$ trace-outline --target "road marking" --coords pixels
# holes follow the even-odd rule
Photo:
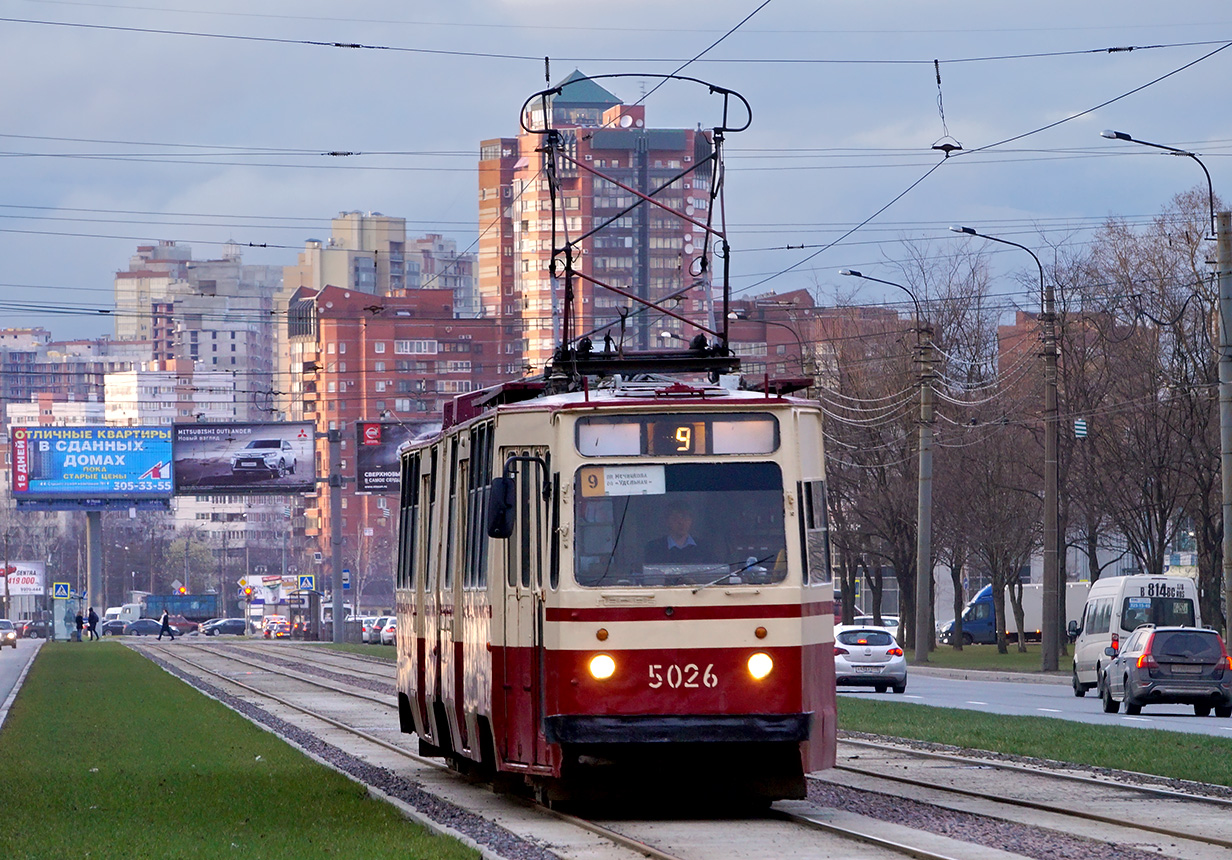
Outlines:
[[[1054,713],[1061,713],[1061,710],[1057,709],[1041,708],[1037,708],[1037,711],[1043,712]]]
[[[978,701],[967,701],[966,704],[981,705],[986,706],[987,704],[986,702]]]
[[[1147,723],[1154,722],[1150,719],[1138,717],[1126,716],[1121,718],[1124,721],[1132,721],[1143,722]]]
[[[903,695],[902,698],[907,699],[913,699],[922,700],[923,698],[922,696],[914,695]]]

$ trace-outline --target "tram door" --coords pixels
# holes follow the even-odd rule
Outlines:
[[[518,505],[514,534],[505,542],[506,574],[503,627],[504,633],[504,735],[499,741],[503,758],[509,762],[533,765],[546,763],[546,746],[541,738],[543,656],[544,578],[547,561],[548,533],[547,503],[542,498],[543,469],[539,464],[523,460],[518,463],[515,474]],[[547,448],[502,449],[500,463],[511,456],[538,457],[546,461]]]

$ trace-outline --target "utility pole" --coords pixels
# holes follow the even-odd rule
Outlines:
[[[931,542],[932,520],[932,452],[934,409],[933,367],[934,351],[932,326],[924,319],[917,297],[910,289],[898,283],[873,277],[851,269],[841,269],[840,274],[896,287],[909,295],[914,306],[918,359],[920,363],[920,419],[919,434],[916,568],[913,664],[926,664],[932,643],[932,573]]]
[[[342,562],[342,491],[343,481],[341,473],[341,430],[329,430],[327,434],[329,451],[330,473],[328,481],[330,502],[330,541],[331,545],[333,641],[340,644],[345,641],[344,630],[345,619]]]
[[[1232,213],[1226,211],[1218,213],[1216,238],[1217,246],[1216,264],[1219,293],[1220,336],[1218,369],[1219,383],[1222,512],[1222,575],[1224,602],[1225,640],[1232,639]]]
[[[932,452],[934,413],[933,364],[933,329],[922,319],[917,318],[917,328],[920,369],[920,414],[918,466],[916,606],[914,640],[914,664],[927,663],[932,631],[932,611],[931,587],[932,583],[931,544],[932,518]]]

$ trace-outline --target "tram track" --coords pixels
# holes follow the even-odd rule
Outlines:
[[[1232,847],[1225,821],[1232,808],[1232,798],[1203,794],[1151,783],[1152,778],[1141,774],[1093,775],[1038,765],[921,749],[901,743],[843,739],[835,769],[812,779],[882,794],[891,793],[908,799],[1016,823],[1028,821],[1034,826],[1105,841],[1137,846],[1169,856],[1225,858]],[[933,761],[938,766],[910,768],[904,760]],[[1178,807],[1184,804],[1184,828],[1176,826]],[[856,780],[840,779],[837,774],[851,774]],[[1006,775],[999,780],[991,771]],[[952,784],[959,779],[967,785]]]
[[[271,665],[268,654],[259,649],[213,644],[182,649],[158,649],[156,656],[152,649],[138,648],[150,656],[181,667],[181,674],[209,678],[306,717],[311,722],[322,724],[411,763],[419,770],[428,770],[457,787],[476,787],[437,759],[421,755],[295,700],[293,696],[272,692],[250,683],[255,677],[244,679],[187,654],[188,649],[268,674],[362,701],[383,704],[396,714],[396,706],[390,697],[384,697],[326,678],[313,678],[300,669]],[[748,844],[737,834],[742,828],[787,825],[798,841],[807,830],[822,831],[846,842],[864,846],[858,850],[861,857],[911,857],[920,860],[970,860],[982,856],[979,850],[952,852],[923,847],[909,840],[889,838],[875,833],[877,823],[840,815],[806,804],[793,804],[790,808],[776,809],[754,821],[709,820],[704,823],[711,829],[732,829],[726,845]],[[722,857],[709,851],[703,854],[667,849],[654,843],[662,839],[670,844],[672,839],[657,832],[672,822],[615,821],[599,822],[546,807],[524,798],[501,795],[503,803],[526,809],[531,816],[549,817],[559,823],[586,832],[636,856],[667,860],[695,860],[699,857]],[[327,660],[300,659],[300,653],[287,662],[311,665],[331,674],[342,674],[346,667]],[[553,851],[554,857],[593,856],[588,852]],[[488,806],[492,796],[485,791]],[[737,852],[729,856],[751,856]]]

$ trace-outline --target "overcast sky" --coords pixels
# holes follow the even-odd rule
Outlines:
[[[113,278],[139,244],[165,238],[192,245],[195,258],[217,257],[226,239],[272,247],[244,252],[249,263],[291,264],[305,239],[327,237],[330,218],[347,209],[406,217],[409,233],[442,232],[467,247],[477,235],[476,162],[479,140],[517,133],[519,106],[545,84],[543,56],[550,56],[553,83],[577,68],[588,74],[672,72],[759,8],[760,0],[595,3],[558,0],[457,0],[451,3],[176,0],[167,3],[4,0],[0,4],[0,55],[6,84],[0,92],[0,326],[43,324],[58,338],[109,334]],[[1079,243],[1109,214],[1145,218],[1204,179],[1194,163],[1098,136],[1105,127],[1200,153],[1219,191],[1230,182],[1232,46],[1232,6],[1228,1],[1037,3],[773,0],[682,73],[740,91],[753,105],[752,127],[729,138],[726,198],[735,288],[749,292],[839,286],[838,268],[852,267],[891,278],[904,241],[954,243],[947,225],[961,222],[1025,244],[1042,243],[1041,231]],[[646,100],[650,127],[708,127],[718,123],[720,102],[703,87],[671,84]],[[651,77],[600,82],[628,103],[658,83]],[[966,151],[929,173],[946,130]],[[827,245],[883,208],[924,176],[914,188],[842,242],[819,253],[785,247]],[[997,254],[1010,293],[1025,261]],[[940,59],[945,122],[939,113],[934,59]],[[25,314],[12,310],[14,300],[56,310]],[[373,49],[324,46],[310,42],[363,44]]]

